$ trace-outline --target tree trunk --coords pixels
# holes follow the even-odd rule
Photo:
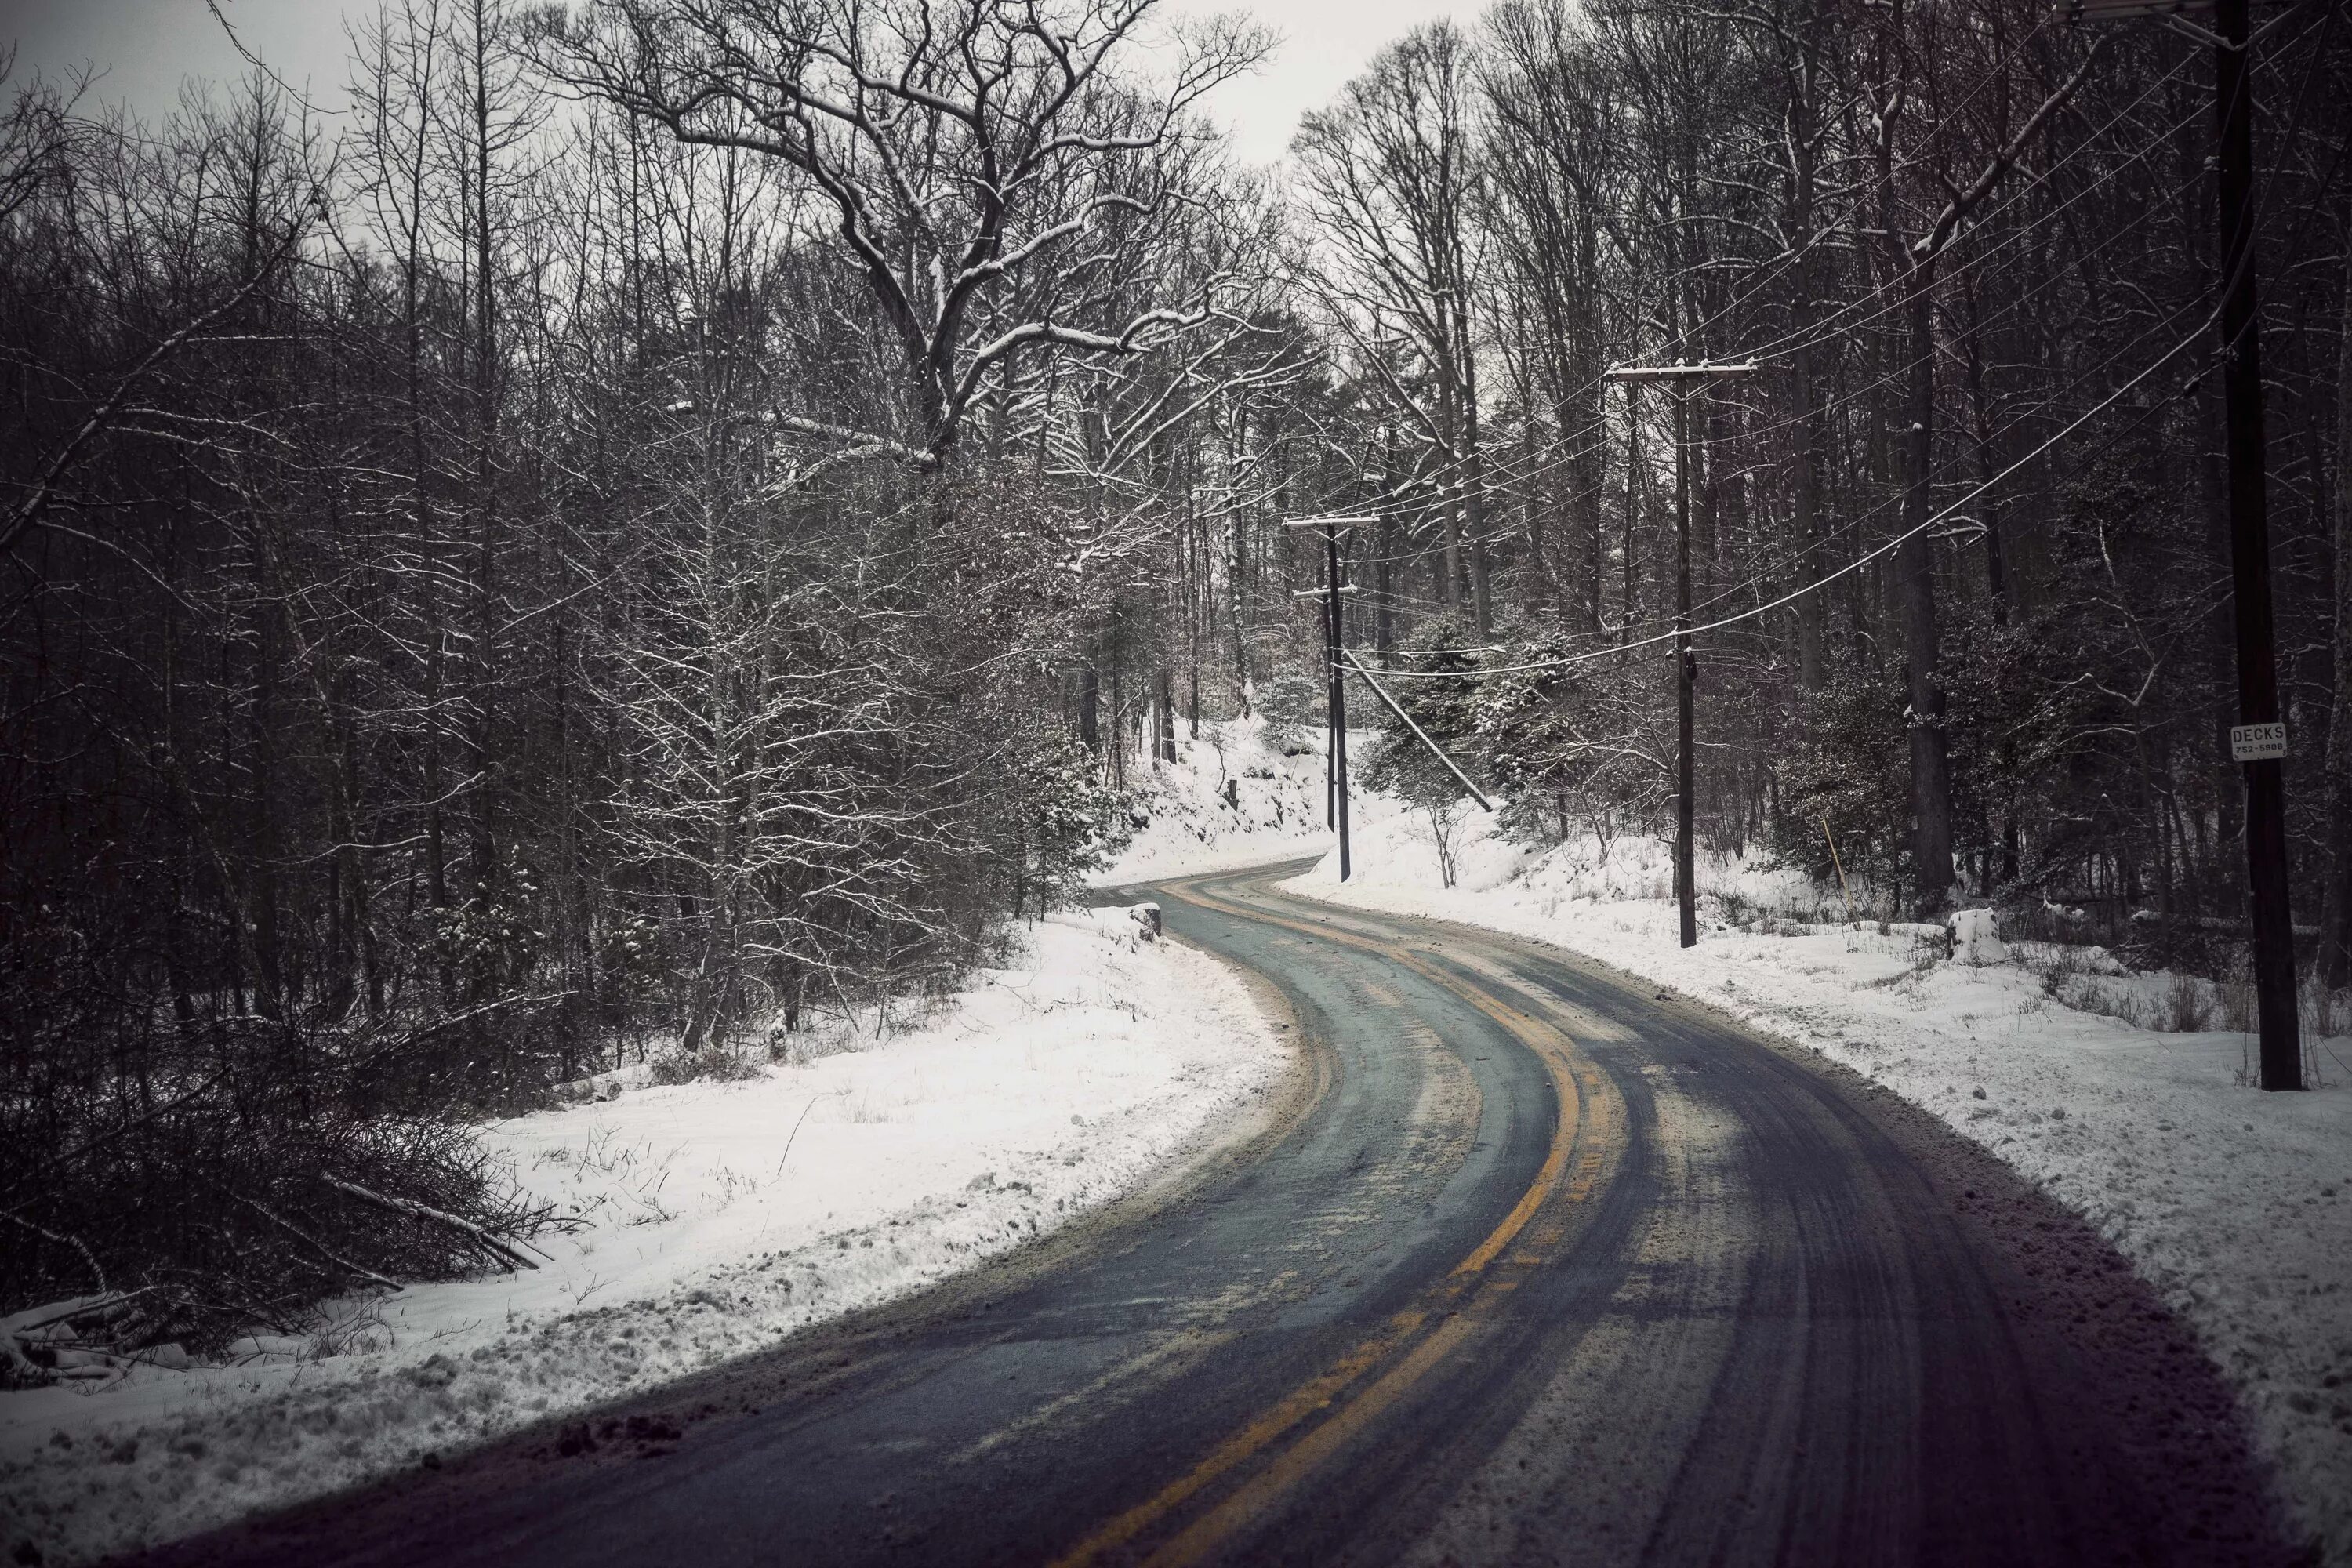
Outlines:
[[[1482,644],[1491,637],[1492,619],[1486,521],[1486,477],[1481,450],[1475,369],[1466,369],[1463,379],[1464,408],[1461,425],[1465,443],[1464,476],[1465,523],[1469,536],[1470,583],[1473,621],[1477,638]]]
[[[1923,919],[1942,909],[1953,877],[1951,802],[1948,739],[1944,729],[1945,698],[1940,683],[1933,549],[1923,530],[1931,511],[1931,471],[1935,382],[1932,264],[1914,265],[1906,279],[1908,426],[1902,447],[1904,489],[1900,528],[1908,535],[1895,557],[1898,600],[1903,624],[1907,681],[1916,909]]]
[[[256,966],[255,1011],[267,1018],[282,1018],[288,1003],[279,930],[278,837],[274,790],[283,748],[276,710],[277,644],[269,574],[257,560],[256,563],[256,624],[253,628],[254,681],[249,716],[251,928]]]
[[[1969,327],[1965,358],[1979,483],[1986,488],[1979,502],[1982,511],[1987,582],[1991,611],[1996,625],[2007,626],[2010,616],[2009,575],[2003,541],[2003,511],[2000,492],[1992,482],[1999,470],[1998,446],[1991,421],[1991,397],[1988,384],[1984,342],[1977,289],[1971,279],[1966,290]]]
[[[2324,983],[2332,989],[2352,983],[2352,268],[2347,268],[2345,311],[2341,319],[2337,391],[2337,446],[2333,525],[2335,605],[2332,699],[2326,765],[2327,824],[2331,850],[2319,958]]]
[[[472,584],[474,617],[467,749],[474,775],[471,857],[475,897],[486,912],[494,898],[497,868],[494,742],[499,720],[495,651],[499,513],[496,488],[496,448],[499,418],[496,394],[496,301],[490,205],[489,17],[477,0],[472,36],[474,164],[472,188],[475,361],[474,369],[476,550]]]
[[[1231,559],[1228,580],[1235,685],[1239,717],[1250,717],[1251,671],[1245,608],[1246,535],[1244,511],[1235,508],[1231,524]],[[1237,437],[1228,461],[1238,461],[1243,443]]]
[[[1795,575],[1801,584],[1817,580],[1821,574],[1821,514],[1822,465],[1826,450],[1825,417],[1820,406],[1811,345],[1800,346],[1793,356],[1793,370],[1801,412],[1794,466],[1794,530],[1798,553]],[[1808,691],[1819,690],[1825,683],[1826,601],[1822,591],[1803,594],[1795,605],[1798,676],[1801,686]]]
[[[1461,602],[1460,586],[1464,573],[1463,547],[1465,529],[1464,517],[1465,493],[1458,491],[1454,504],[1446,509],[1441,600],[1448,612],[1458,612]]]
[[[1110,756],[1114,787],[1124,791],[1126,784],[1126,756],[1129,742],[1125,728],[1126,708],[1123,699],[1121,674],[1122,662],[1117,606],[1114,602],[1111,620],[1109,654],[1110,670]]]
[[[1378,547],[1375,566],[1375,608],[1374,633],[1375,647],[1381,662],[1385,662],[1392,644],[1392,608],[1391,557],[1394,550],[1394,527],[1390,510],[1384,507],[1381,512],[1377,527]]]
[[[1570,382],[1578,388],[1576,426],[1562,418],[1558,435],[1576,450],[1576,494],[1586,566],[1583,603],[1585,628],[1597,637],[1603,628],[1606,563],[1604,502],[1607,463],[1605,385],[1596,301],[1598,295],[1598,226],[1589,204],[1580,206],[1578,317],[1575,357],[1569,367]]]
[[[1788,74],[1791,89],[1787,116],[1792,157],[1789,229],[1800,254],[1794,280],[1798,295],[1794,326],[1799,339],[1791,367],[1799,415],[1793,474],[1795,541],[1798,553],[1795,575],[1800,584],[1817,581],[1822,572],[1822,470],[1829,450],[1828,423],[1811,340],[1817,327],[1820,279],[1813,248],[1818,151],[1813,121],[1821,8],[1809,7],[1798,66]],[[1806,593],[1795,605],[1798,676],[1801,689],[1816,692],[1825,684],[1827,608],[1825,591]]]
[[[1625,382],[1627,447],[1624,517],[1621,555],[1622,585],[1620,626],[1629,633],[1636,619],[1637,582],[1636,574],[1637,521],[1640,507],[1641,450],[1635,383]]]
[[[1680,383],[1674,386],[1676,491],[1675,498],[1675,637],[1674,645],[1677,700],[1676,830],[1674,873],[1680,946],[1692,947],[1696,942],[1695,875],[1696,794],[1695,716],[1696,658],[1689,634],[1691,604],[1690,539],[1691,529],[1689,392]]]

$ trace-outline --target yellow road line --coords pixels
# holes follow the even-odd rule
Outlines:
[[[1276,1502],[1403,1396],[1411,1387],[1460,1345],[1472,1331],[1472,1321],[1465,1315],[1447,1318],[1381,1377],[1329,1419],[1309,1432],[1218,1505],[1144,1560],[1149,1568],[1177,1568],[1200,1562]]]
[[[1416,956],[1377,940],[1230,903],[1189,881],[1169,885],[1169,892],[1192,903],[1387,956],[1486,1014],[1535,1052],[1554,1079],[1559,1109],[1544,1163],[1507,1215],[1428,1296],[1428,1306],[1396,1315],[1386,1331],[1367,1340],[1220,1445],[1195,1468],[1150,1499],[1119,1514],[1055,1560],[1052,1568],[1075,1568],[1132,1541],[1336,1401],[1358,1380],[1403,1350],[1403,1358],[1147,1560],[1173,1564],[1198,1561],[1280,1497],[1397,1401],[1471,1333],[1475,1319],[1456,1310],[1436,1318],[1436,1310],[1474,1286],[1492,1262],[1515,1242],[1559,1186],[1580,1129],[1588,1133],[1576,1177],[1559,1195],[1576,1203],[1588,1194],[1606,1158],[1600,1127],[1586,1128],[1588,1091],[1599,1082],[1580,1086],[1581,1062],[1566,1035],[1551,1026],[1458,981]],[[1531,1238],[1530,1246],[1556,1245],[1565,1227],[1552,1224]],[[1512,1261],[1523,1267],[1543,1262],[1540,1253],[1521,1252]],[[1487,1291],[1516,1285],[1517,1281],[1486,1281]]]
[[[1389,1331],[1365,1342],[1227,1440],[1192,1470],[1146,1502],[1121,1514],[1055,1561],[1055,1568],[1082,1563],[1129,1541],[1317,1411],[1328,1407],[1349,1384],[1382,1361],[1417,1331],[1428,1319],[1424,1311],[1414,1310],[1396,1315]]]

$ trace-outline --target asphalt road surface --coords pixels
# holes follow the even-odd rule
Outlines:
[[[2178,1326],[2095,1236],[1928,1118],[1851,1074],[1755,1039],[1704,1009],[1555,951],[1439,923],[1343,912],[1284,896],[1263,871],[1182,880],[1157,889],[1171,931],[1252,971],[1298,1045],[1300,1069],[1269,1124],[1189,1174],[920,1298],[795,1337],[782,1349],[587,1421],[588,1447],[553,1426],[375,1489],[181,1545],[158,1562],[455,1564],[1190,1563],[2188,1563],[2287,1562],[2228,1393]]]

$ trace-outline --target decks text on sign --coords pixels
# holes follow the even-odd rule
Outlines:
[[[2286,725],[2282,721],[2231,726],[2230,732],[2231,752],[2233,761],[2241,763],[2264,760],[2284,759],[2287,751]]]

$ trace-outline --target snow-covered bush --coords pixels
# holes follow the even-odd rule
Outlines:
[[[1299,754],[1313,745],[1311,736],[1327,723],[1328,691],[1319,669],[1285,663],[1276,668],[1255,685],[1255,711],[1264,721],[1267,739],[1286,754]]]
[[[531,1265],[520,1242],[552,1222],[552,1216],[515,1205],[469,1129],[439,1116],[381,1116],[352,1107],[344,1090],[351,1061],[431,1048],[409,1029],[331,1034],[281,1020],[212,1020],[187,1033],[149,1036],[145,1102],[95,1093],[0,1098],[0,1192],[6,1193],[8,1242],[0,1247],[0,1297],[16,1313],[47,1300],[61,1303],[39,1342],[4,1348],[17,1380],[76,1372],[53,1353],[63,1346],[119,1359],[163,1343],[210,1351],[258,1324],[280,1331],[302,1321],[313,1304],[330,1294]],[[90,1089],[109,1088],[108,1079],[86,1074]]]
[[[677,1049],[657,1055],[648,1063],[650,1083],[665,1086],[698,1081],[735,1082],[761,1077],[761,1068],[731,1047],[707,1045],[701,1051],[691,1053]]]
[[[1005,776],[1003,807],[1009,819],[1006,836],[1012,846],[1010,912],[1017,916],[1030,909],[1041,915],[1069,898],[1132,837],[1135,827],[1129,799],[1102,780],[1094,755],[1066,731],[1043,722],[1024,726]]]

